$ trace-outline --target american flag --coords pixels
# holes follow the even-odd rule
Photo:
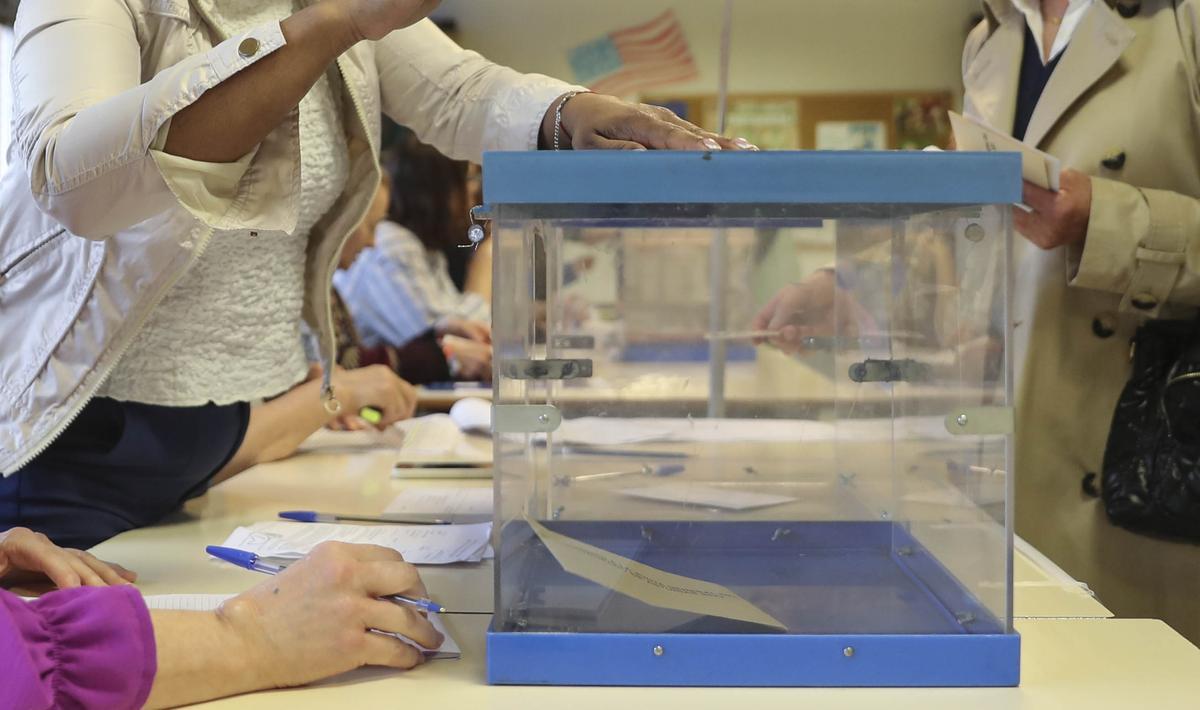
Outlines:
[[[577,81],[598,92],[626,96],[667,84],[692,80],[698,77],[698,69],[681,25],[673,10],[668,10],[648,22],[612,32],[606,36],[577,47],[569,52],[569,60]]]

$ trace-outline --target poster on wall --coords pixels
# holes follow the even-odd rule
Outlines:
[[[764,150],[795,150],[800,148],[799,100],[791,97],[766,98],[744,97],[731,97],[729,104],[725,135],[742,137]],[[706,128],[716,131],[719,124],[716,101],[707,102],[703,124]]]
[[[881,121],[823,121],[816,124],[815,149],[820,150],[846,150],[857,151],[886,150],[888,146],[887,125]]]
[[[948,115],[950,107],[950,99],[948,95],[929,95],[923,96],[897,97],[894,103],[893,114],[897,148],[904,150],[920,150],[928,146],[948,148],[951,132]]]

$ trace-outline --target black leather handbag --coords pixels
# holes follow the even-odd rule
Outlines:
[[[1200,320],[1184,321],[1149,321],[1138,330],[1134,340],[1133,370],[1116,406],[1104,457],[1100,493],[1109,519],[1115,524],[1137,532],[1200,541]]]

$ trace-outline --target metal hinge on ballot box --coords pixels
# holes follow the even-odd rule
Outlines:
[[[590,378],[593,373],[593,364],[591,359],[546,359],[542,360],[524,359],[511,359],[500,362],[499,375],[503,378],[519,380],[564,380]]]
[[[555,431],[562,423],[561,412],[554,405],[494,404],[492,415],[492,427],[494,433],[542,433]]]
[[[918,382],[928,380],[932,371],[929,365],[911,359],[893,360],[884,360],[868,359],[863,362],[854,363],[850,367],[848,373],[851,380],[858,383],[873,382]]]

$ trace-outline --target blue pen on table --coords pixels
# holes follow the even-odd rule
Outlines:
[[[429,518],[383,514],[374,516],[325,513],[314,511],[282,511],[277,514],[280,518],[297,522],[314,523],[329,523],[352,522],[421,525],[450,525],[453,521],[437,518]]]
[[[228,547],[211,545],[206,547],[206,552],[213,557],[246,569],[272,575],[279,574],[296,560],[288,558],[260,556],[255,553]],[[442,613],[446,611],[442,606],[428,599],[416,598],[398,595],[387,595],[381,598],[397,603],[415,607],[420,610],[430,613]]]

